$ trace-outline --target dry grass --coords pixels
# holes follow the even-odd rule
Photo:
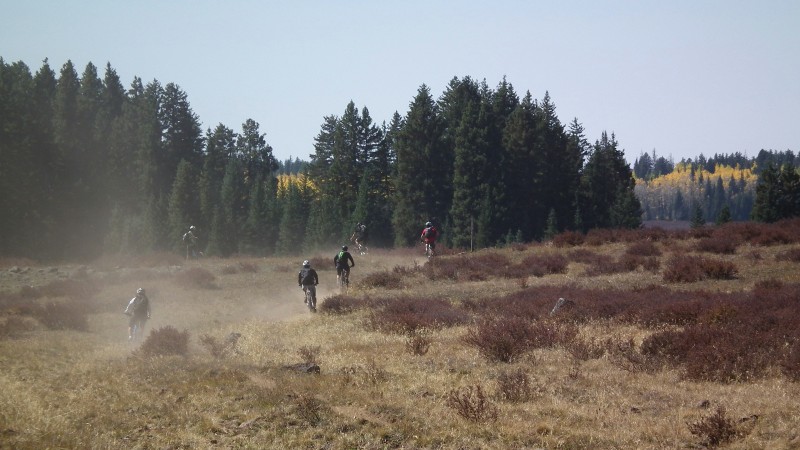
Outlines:
[[[114,276],[125,268],[90,267],[83,279],[93,288],[62,284],[63,292],[83,292],[79,307],[86,327],[48,329],[34,312],[51,302],[67,306],[76,299],[43,288],[67,271],[35,273],[42,279],[24,279],[18,274],[4,278],[0,302],[0,448],[492,448],[614,448],[637,449],[689,448],[726,442],[726,448],[795,448],[800,446],[800,386],[797,375],[800,344],[788,341],[784,352],[758,376],[722,383],[688,378],[683,365],[655,364],[639,351],[642,343],[659,333],[683,331],[685,320],[722,324],[736,315],[726,307],[692,317],[693,308],[706,300],[725,303],[737,295],[782,296],[800,281],[800,269],[791,256],[799,244],[786,242],[786,233],[741,229],[760,241],[743,240],[734,253],[695,254],[700,237],[657,235],[657,243],[636,245],[635,235],[595,232],[584,245],[573,235],[563,247],[542,245],[480,253],[480,277],[469,272],[475,266],[458,255],[458,273],[450,272],[444,257],[433,281],[418,250],[374,251],[357,259],[349,295],[334,297],[335,271],[320,271],[320,314],[308,314],[295,281],[301,258],[184,261],[181,270],[169,269],[176,262],[162,255],[146,261],[163,260],[166,264]],[[138,286],[147,288],[154,314],[145,331],[172,330],[167,341],[180,343],[178,352],[155,352],[145,357],[127,342],[127,319],[121,311]],[[528,341],[512,358],[495,360],[469,341],[480,338],[482,324],[507,324],[510,311],[531,319],[530,329],[515,323]],[[676,249],[737,266],[735,278],[670,283],[662,277]],[[657,259],[659,268],[586,275],[598,260],[621,261],[626,254]],[[552,260],[558,254],[568,262],[562,273],[508,275],[525,264]],[[559,293],[576,302],[576,308],[548,317]],[[664,313],[644,307],[673,297],[683,306]],[[631,304],[649,315],[648,323],[619,312]],[[286,368],[310,361],[320,365],[319,375]],[[225,338],[237,333],[237,342],[225,351]],[[547,345],[535,345],[532,337],[549,338]],[[672,317],[676,322],[658,324],[657,317]],[[327,299],[339,309],[324,312]],[[178,273],[201,273],[180,281]],[[484,265],[503,264],[495,273]]]

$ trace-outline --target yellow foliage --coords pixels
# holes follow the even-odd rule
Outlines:
[[[304,174],[281,174],[277,176],[277,189],[278,197],[283,197],[288,191],[290,185],[294,185],[303,191],[316,194],[320,191],[316,183]]]

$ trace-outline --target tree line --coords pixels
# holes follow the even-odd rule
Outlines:
[[[89,258],[108,252],[129,254],[153,251],[174,251],[183,247],[180,237],[190,224],[197,226],[208,254],[291,254],[344,242],[356,222],[366,223],[374,245],[413,245],[425,221],[437,222],[449,246],[479,248],[510,242],[540,239],[560,231],[615,226],[635,227],[641,224],[641,207],[634,194],[634,179],[614,135],[605,133],[591,145],[577,119],[564,126],[548,93],[536,101],[529,92],[520,98],[505,78],[493,89],[468,77],[452,79],[443,94],[435,100],[426,85],[422,85],[403,116],[396,112],[388,123],[375,123],[366,108],[349,103],[341,115],[324,116],[308,162],[296,158],[278,162],[258,123],[248,118],[237,132],[223,124],[203,131],[184,91],[176,83],[144,82],[136,76],[127,90],[109,63],[102,78],[91,62],[80,75],[69,60],[56,74],[46,60],[35,74],[22,62],[8,64],[0,57],[0,235],[0,254],[42,258]]]
[[[707,158],[701,155],[695,159],[682,159],[679,163],[655,154],[642,153],[634,162],[633,171],[637,181],[635,190],[643,209],[645,220],[687,220],[696,223],[754,220],[770,222],[784,218],[800,215],[800,207],[792,208],[787,205],[800,204],[800,195],[794,179],[797,175],[796,158],[792,151],[762,150],[754,158],[738,153],[717,155]]]

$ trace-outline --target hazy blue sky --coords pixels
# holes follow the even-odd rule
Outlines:
[[[367,107],[376,123],[388,122],[395,110],[404,116],[420,85],[427,84],[437,99],[453,76],[483,79],[494,89],[505,75],[521,97],[527,91],[540,100],[548,90],[564,125],[577,116],[592,143],[604,130],[615,133],[630,162],[644,151],[680,158],[740,151],[754,156],[761,148],[800,151],[800,0],[638,1],[370,1],[145,0],[133,1],[0,0],[0,54],[7,63],[23,61],[36,73],[46,57],[55,72],[70,58],[80,75],[90,61],[102,72],[109,61],[127,88],[135,76],[178,84],[186,93],[205,130],[221,123],[238,132],[247,117],[256,120],[279,160],[295,155],[307,160],[325,115],[341,115],[350,99],[360,108]]]

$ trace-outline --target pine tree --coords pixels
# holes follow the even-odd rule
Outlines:
[[[557,220],[557,216],[555,211],[552,207],[547,217],[546,228],[543,236],[545,240],[550,240],[559,233],[559,229]]]
[[[638,203],[629,197],[633,191],[635,184],[630,168],[625,161],[623,152],[618,149],[614,134],[610,137],[604,132],[600,140],[595,143],[594,149],[588,160],[581,179],[580,202],[584,225],[587,229],[596,228],[605,228],[622,223],[633,223],[640,218],[641,212],[636,214]],[[615,204],[619,207],[614,214],[626,213],[633,215],[627,219],[618,215],[612,220],[611,212]],[[618,199],[621,196],[630,198]]]
[[[779,189],[778,170],[770,163],[760,174],[756,190],[756,196],[754,205],[751,214],[752,219],[756,221],[770,223],[774,222],[782,218],[781,213],[778,208],[780,194]]]
[[[397,172],[395,180],[394,212],[392,221],[395,234],[395,245],[406,246],[416,242],[422,224],[433,217],[444,217],[449,207],[449,200],[446,195],[451,194],[449,173],[452,167],[452,161],[443,144],[442,125],[438,110],[431,97],[428,86],[421,85],[395,141],[397,160]]]
[[[537,217],[541,215],[543,210],[542,198],[537,194],[540,188],[543,176],[541,169],[533,155],[536,138],[536,125],[534,113],[535,104],[529,91],[509,118],[503,136],[503,144],[506,150],[507,162],[504,166],[507,192],[507,204],[509,221],[513,226],[523,231],[523,238],[527,240],[537,237],[534,227]]]
[[[727,203],[722,206],[716,219],[715,224],[719,226],[726,223],[731,222],[732,218],[730,208]]]
[[[693,211],[692,216],[690,223],[691,228],[696,228],[703,227],[706,223],[706,222],[702,207],[699,203],[695,203],[693,207]]]
[[[463,248],[468,246],[471,237],[470,232],[472,224],[480,216],[484,196],[488,194],[489,185],[488,160],[489,147],[488,138],[488,130],[489,124],[485,105],[471,104],[465,110],[456,138],[456,152],[453,181],[453,198],[450,212],[451,220],[450,238],[453,246]],[[491,240],[491,215],[485,223],[485,233],[487,242]]]

